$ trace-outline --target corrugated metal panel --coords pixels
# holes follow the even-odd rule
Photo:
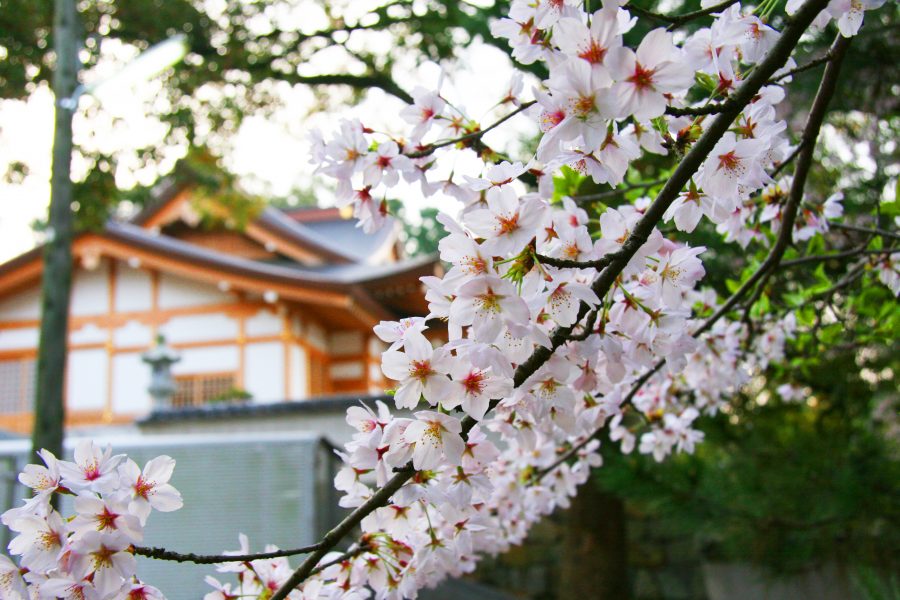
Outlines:
[[[144,546],[161,546],[174,551],[213,554],[238,547],[238,535],[241,531],[251,537],[251,551],[261,551],[264,543],[273,543],[283,548],[307,545],[315,542],[334,517],[324,508],[332,503],[323,501],[330,496],[332,465],[331,452],[318,437],[290,435],[207,435],[187,437],[152,436],[110,441],[115,453],[126,453],[141,465],[155,456],[166,454],[176,459],[177,463],[172,483],[184,496],[185,507],[173,513],[152,513],[146,531]],[[195,600],[211,589],[202,582],[205,574],[214,574],[214,566],[183,564],[140,558],[139,573],[143,579],[160,588],[170,600]],[[0,469],[15,474],[15,468],[5,468],[12,459],[21,463],[28,451],[20,442],[0,443]],[[8,475],[0,481],[0,502],[6,503],[9,497],[22,498],[22,486],[10,496]]]

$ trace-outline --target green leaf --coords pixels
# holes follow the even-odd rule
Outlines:
[[[555,175],[553,180],[554,184],[553,202],[560,202],[563,197],[577,195],[580,187],[586,178],[585,176],[570,167],[564,165],[560,170],[559,174]]]

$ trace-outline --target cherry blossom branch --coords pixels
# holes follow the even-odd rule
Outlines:
[[[646,241],[656,224],[702,164],[721,137],[731,126],[734,120],[752,99],[772,74],[784,65],[800,38],[820,10],[828,3],[824,0],[808,0],[796,13],[792,22],[785,28],[776,44],[723,106],[721,111],[682,160],[653,202],[635,226],[631,234],[609,266],[601,273],[592,289],[599,297],[603,297],[631,258]],[[809,119],[816,117],[820,122],[823,115],[812,112]],[[808,134],[804,131],[803,141],[807,142]],[[814,111],[819,105],[814,102]]]
[[[709,329],[735,306],[739,303],[744,296],[771,272],[779,263],[790,242],[797,211],[802,198],[808,173],[819,132],[830,100],[836,88],[836,83],[842,60],[850,39],[838,35],[832,47],[834,59],[825,70],[802,135],[804,151],[800,154],[787,204],[785,208],[780,234],[765,260],[755,272],[729,298],[715,313],[705,320],[699,328],[692,333],[692,337],[697,337]],[[537,474],[538,480],[571,458],[591,441],[603,432],[602,426],[580,443],[570,449],[549,466]],[[621,404],[626,405],[632,401],[638,392],[667,362],[663,358],[636,380]],[[682,168],[680,164],[676,172]],[[803,7],[808,8],[810,3]],[[721,115],[716,122],[722,119]]]
[[[726,9],[737,2],[739,0],[725,0],[725,1],[707,8],[679,15],[672,16],[654,12],[635,5],[630,3],[623,7],[641,16],[662,22],[669,23],[668,30],[671,31],[685,23],[711,14]]]
[[[347,551],[330,561],[328,561],[318,566],[310,572],[309,576],[313,576],[334,565],[339,564],[347,560],[355,557],[369,550],[369,544],[362,540],[359,543],[353,546]]]
[[[369,514],[389,501],[390,497],[404,485],[415,473],[411,465],[396,474],[382,487],[375,492],[372,496],[323,536],[316,550],[302,563],[273,595],[270,600],[284,600],[292,590],[309,577],[316,568],[319,561],[358,525]]]
[[[192,553],[179,553],[162,548],[134,546],[130,549],[133,554],[149,558],[177,562],[189,562],[197,564],[213,564],[229,562],[244,562],[262,559],[270,559],[310,553],[319,548],[322,542],[299,548],[251,554],[205,555],[200,555]]]
[[[419,158],[427,156],[433,153],[437,149],[459,143],[463,143],[479,139],[484,135],[513,117],[523,112],[535,104],[537,102],[533,100],[522,104],[515,110],[502,117],[486,128],[482,129],[451,139],[430,144],[418,150],[404,154],[410,158]]]
[[[818,137],[829,104],[836,88],[842,62],[851,38],[846,38],[839,33],[828,52],[833,56],[824,72],[801,137],[800,150],[796,161],[791,188],[783,214],[780,234],[766,259],[754,275],[759,274],[758,293],[753,295],[745,310],[745,321],[751,307],[762,292],[767,281],[775,271],[792,239],[794,222],[802,199],[808,174],[811,167]],[[748,284],[758,285],[750,279],[742,289]]]
[[[776,43],[732,97],[730,102],[714,120],[682,160],[654,201],[634,227],[621,249],[611,254],[610,263],[593,282],[592,289],[598,297],[604,297],[628,263],[647,239],[668,208],[674,201],[746,104],[748,104],[773,73],[783,66],[803,33],[828,0],[808,0],[799,9]],[[282,600],[309,576],[323,556],[360,523],[364,517],[386,503],[415,472],[410,465],[396,475],[322,538],[320,547],[305,560],[273,595],[270,600]],[[546,362],[557,348],[566,342],[575,324],[567,327],[556,327],[551,338],[551,347],[538,346],[528,359],[517,367],[512,381],[517,389]],[[520,107],[487,129],[464,136],[460,139],[443,142],[444,146],[480,136],[516,114],[528,108],[529,104]],[[461,423],[463,438],[477,422],[468,415]],[[579,323],[590,309],[583,302],[575,323]],[[488,410],[492,410],[501,400],[491,400]],[[441,146],[432,145],[424,156]]]

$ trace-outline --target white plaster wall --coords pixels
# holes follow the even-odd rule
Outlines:
[[[254,402],[263,403],[280,401],[285,399],[284,378],[284,349],[283,344],[276,342],[248,344],[245,347],[245,371],[244,375],[245,389],[253,395]]]
[[[115,307],[118,312],[143,311],[152,309],[152,282],[150,273],[141,269],[131,267],[126,263],[120,261],[117,265],[115,299]]]
[[[67,368],[67,392],[66,401],[68,410],[102,410],[106,407],[107,385],[107,373],[108,365],[106,349],[90,349],[88,350],[76,350],[69,353]]]
[[[39,337],[39,329],[32,327],[26,328],[18,328],[6,330],[0,330],[0,349],[5,350],[10,349],[37,348]]]
[[[253,316],[247,319],[245,323],[245,334],[249,337],[255,337],[277,335],[281,333],[283,328],[283,324],[282,317],[274,313],[267,310],[261,310]]]
[[[211,346],[210,347],[185,349],[180,351],[181,360],[173,365],[172,372],[176,375],[237,371],[239,365],[238,354],[238,347],[235,345]]]
[[[88,315],[106,314],[109,310],[108,275],[108,262],[103,259],[95,270],[88,270],[79,267],[75,272],[73,278],[70,314],[79,316]]]
[[[40,290],[38,286],[32,288],[0,301],[0,321],[15,320],[36,319],[40,319]]]
[[[314,322],[308,321],[305,328],[306,336],[307,341],[314,346],[319,349],[326,352],[328,351],[327,337],[324,329]]]
[[[368,346],[367,350],[370,357],[379,357],[388,349],[388,345],[377,337],[375,336],[370,336],[368,342]]]
[[[294,335],[298,336],[298,337],[303,335],[303,323],[298,315],[294,314],[291,318],[291,329]]]
[[[383,375],[378,364],[369,363],[368,368],[370,385],[369,386],[369,390],[373,392],[384,392],[384,387],[382,379]]]
[[[213,313],[198,315],[189,315],[172,318],[158,329],[165,336],[168,343],[199,341],[221,340],[225,339],[236,340],[239,331],[238,321],[222,313]]]
[[[359,355],[364,352],[364,337],[362,332],[350,330],[348,331],[341,331],[332,333],[330,337],[330,348],[332,355],[337,356]]]
[[[334,380],[342,380],[359,379],[364,377],[365,373],[364,363],[361,361],[347,361],[343,362],[332,363],[329,368],[330,377]]]
[[[183,278],[168,274],[161,274],[159,286],[159,305],[161,309],[166,309],[195,306],[231,302],[232,298],[227,294],[222,292],[216,287],[207,283]]]
[[[290,351],[291,395],[291,399],[303,399],[308,397],[308,365],[307,354],[304,348],[296,345],[292,345]]]
[[[142,362],[139,353],[116,354],[113,358],[113,384],[112,388],[113,400],[112,405],[114,414],[125,414],[146,415],[151,409],[152,401],[147,389],[150,385],[151,373],[150,366]]]
[[[137,321],[128,321],[125,325],[118,328],[114,331],[113,337],[115,346],[119,347],[150,346],[153,342],[153,331],[151,327]]]
[[[101,328],[92,323],[88,323],[75,330],[71,331],[69,337],[69,343],[75,344],[106,343],[108,335],[106,328]]]

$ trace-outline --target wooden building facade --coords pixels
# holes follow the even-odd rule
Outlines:
[[[152,205],[127,223],[111,222],[102,232],[81,234],[75,241],[65,396],[68,425],[127,423],[150,413],[149,367],[140,359],[161,333],[182,359],[172,367],[178,389],[172,404],[189,407],[241,397],[254,404],[293,401],[329,395],[380,392],[386,387],[378,367],[384,346],[370,331],[378,322],[427,312],[418,278],[439,269],[435,257],[402,260],[395,228],[368,237],[335,209],[310,209],[287,212],[268,207],[243,228],[204,227],[192,201],[192,187],[169,185]],[[31,429],[40,311],[41,247],[0,265],[0,428],[23,433]]]

